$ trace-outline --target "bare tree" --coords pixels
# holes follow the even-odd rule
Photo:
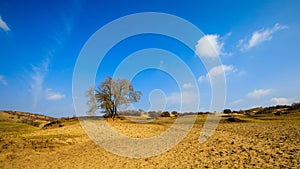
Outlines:
[[[87,95],[85,96],[89,98],[89,99],[86,104],[88,105],[89,109],[87,112],[87,115],[95,116],[96,114],[95,112],[98,108],[97,104],[97,100],[94,93],[95,89],[96,88],[92,87],[87,91],[86,91],[85,95]]]
[[[107,77],[105,81],[100,84],[96,90],[94,90],[95,92],[94,97],[93,95],[89,95],[90,99],[91,102],[96,101],[97,107],[102,109],[106,111],[106,116],[110,117],[114,119],[117,114],[118,110],[121,106],[127,107],[129,106],[131,102],[137,102],[139,101],[142,94],[140,91],[135,91],[129,80],[125,79],[112,79],[111,77]],[[92,106],[89,110],[94,110]],[[91,89],[87,92],[92,91],[93,91],[93,89]],[[95,99],[94,101],[92,97],[96,98]]]

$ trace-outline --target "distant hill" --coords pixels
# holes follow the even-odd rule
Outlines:
[[[267,107],[259,107],[246,110],[234,111],[232,111],[232,113],[245,114],[272,114],[276,115],[287,114],[294,112],[300,111],[300,103],[294,103],[290,105],[279,105]]]
[[[0,109],[0,122],[2,121],[11,122],[24,123],[32,126],[41,128],[56,127],[60,127],[64,126],[64,123],[71,121],[77,121],[79,120],[75,117],[71,118],[56,118],[40,114],[31,113],[27,112],[15,111],[9,111],[5,110],[1,111]]]
[[[9,118],[13,119],[15,118],[20,119],[25,118],[37,120],[44,120],[48,121],[51,120],[55,120],[56,118],[40,114],[31,113],[27,112],[13,111],[9,111],[3,110],[5,111],[0,111],[0,112],[9,114]]]
[[[0,110],[0,122],[3,121],[11,121],[23,123],[42,128],[43,127],[51,127],[55,126],[57,127],[61,127],[66,123],[72,121],[78,121],[78,118],[76,117],[69,118],[67,117],[60,118],[56,118],[40,114],[36,114],[27,112],[15,111]],[[248,109],[247,110],[231,111],[230,109],[226,109],[226,112],[230,113],[239,114],[252,115],[259,114],[269,114],[280,115],[287,114],[295,112],[300,112],[300,103],[294,103],[290,105],[279,105],[267,107],[260,107]],[[192,114],[208,114],[212,112],[187,112],[185,113],[180,113],[180,117],[181,116]],[[85,117],[79,117],[82,118],[92,118],[91,116],[87,116]],[[96,116],[94,118],[98,119],[100,117]],[[140,111],[137,115],[138,116],[140,115]],[[130,115],[136,115],[131,113]],[[150,113],[149,111],[148,114]]]

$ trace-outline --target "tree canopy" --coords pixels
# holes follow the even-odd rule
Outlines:
[[[107,117],[115,118],[117,114],[118,110],[121,106],[127,107],[133,102],[137,102],[139,101],[142,94],[140,91],[135,91],[129,80],[125,79],[114,79],[110,77],[107,77],[105,81],[104,81],[98,85],[97,89],[92,88],[88,90],[86,94],[89,98],[89,100],[87,103],[89,106],[88,114],[90,114],[100,108],[101,109],[105,111]]]

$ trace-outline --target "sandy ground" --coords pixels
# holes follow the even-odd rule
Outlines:
[[[230,123],[226,122],[220,123],[214,134],[203,144],[198,143],[198,139],[203,123],[198,121],[194,126],[186,138],[173,148],[162,154],[153,157],[136,159],[126,157],[122,157],[108,152],[89,139],[78,123],[64,127],[42,130],[37,130],[19,135],[11,135],[1,136],[0,168],[106,168],[300,168],[300,120],[293,121],[285,120],[267,121],[239,123],[235,122]],[[148,137],[166,130],[169,125],[155,124],[139,124],[119,122],[113,122],[112,126],[118,130],[131,137]],[[153,133],[149,135],[142,133]]]

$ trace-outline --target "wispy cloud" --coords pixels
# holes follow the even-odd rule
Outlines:
[[[49,100],[59,100],[65,98],[65,95],[58,92],[54,92],[51,88],[47,88],[46,91],[46,99]]]
[[[73,28],[73,24],[76,16],[80,13],[83,1],[81,1],[75,0],[77,1],[72,1],[69,5],[70,8],[64,11],[65,12],[63,18],[63,23],[62,25],[64,26],[64,30],[66,31],[67,36],[69,36],[70,35]]]
[[[81,10],[82,2],[80,1],[70,1],[69,5],[68,3],[69,8],[64,11],[61,16],[61,20],[58,19],[59,24],[56,24],[54,25],[52,30],[53,32],[47,34],[49,38],[50,42],[49,43],[47,57],[51,58],[52,57],[56,55],[57,51],[61,49],[64,45],[66,41],[70,36],[72,32],[73,26],[74,21],[76,17],[80,12]]]
[[[204,75],[199,77],[198,80],[199,83],[201,83],[206,80],[210,80],[208,79],[214,80],[218,78],[218,76],[222,76],[224,72],[225,75],[227,75],[231,73],[236,72],[237,70],[234,66],[230,65],[218,65],[220,66],[216,66],[209,70],[209,71],[204,77]]]
[[[167,97],[167,101],[171,103],[172,104],[187,104],[185,105],[191,104],[195,102],[196,99],[197,101],[198,94],[194,92],[190,91],[185,91],[181,92],[176,92],[172,93]]]
[[[181,106],[181,111],[195,111],[197,106],[196,106],[200,97],[200,93],[198,93],[196,86],[191,83],[186,83],[182,85],[182,89],[181,92],[174,92],[167,96],[167,103],[171,105],[174,105]],[[192,110],[193,109],[195,110]]]
[[[271,93],[273,91],[270,89],[256,89],[251,92],[249,92],[247,96],[250,98],[258,99]]]
[[[8,84],[4,76],[2,75],[0,75],[0,83],[4,85],[7,85]]]
[[[206,76],[203,76],[203,75],[198,78],[198,83],[201,83],[205,81],[206,80]]]
[[[0,15],[0,27],[3,31],[7,32],[11,30],[10,29],[6,23],[2,18]]]
[[[284,105],[291,104],[294,100],[294,98],[289,98],[279,97],[275,97],[277,98],[272,98],[271,101],[272,104],[277,105]]]
[[[49,59],[44,60],[39,66],[33,66],[32,64],[32,69],[31,80],[32,80],[30,84],[31,91],[33,98],[33,107],[37,107],[36,106],[40,98],[40,95],[43,89],[43,87],[44,79],[48,71],[49,61]]]
[[[238,45],[242,51],[245,50],[247,50],[262,43],[262,42],[271,40],[274,33],[280,30],[286,29],[289,27],[282,25],[281,25],[277,23],[272,28],[264,29],[259,30],[254,32],[251,37],[248,41],[244,40],[240,40]]]
[[[243,102],[245,100],[241,99],[237,99],[239,100],[235,100],[228,105],[237,105]]]
[[[193,87],[194,87],[192,83],[184,83],[182,87],[184,88],[182,89],[189,89]]]

